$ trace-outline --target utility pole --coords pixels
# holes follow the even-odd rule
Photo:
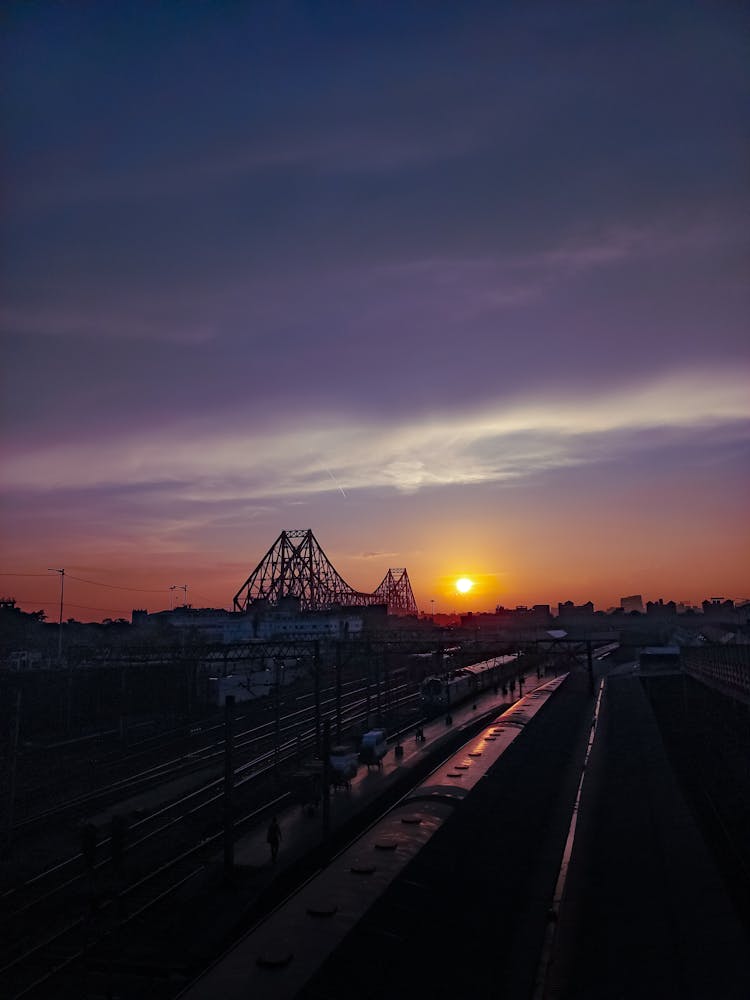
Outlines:
[[[58,662],[61,658],[62,644],[63,603],[64,601],[64,587],[65,569],[48,568],[48,571],[53,572],[57,572],[60,576],[61,589],[60,594],[59,628],[58,635]]]
[[[319,756],[321,752],[321,720],[320,691],[320,649],[319,640],[315,640],[313,650],[314,684],[314,707],[315,729],[315,740],[316,754]]]
[[[131,656],[129,655],[127,661],[123,658],[121,662],[120,675],[119,706],[119,737],[122,744],[125,745],[127,741],[128,690],[128,666],[131,661]]]
[[[336,661],[335,666],[336,672],[335,683],[336,681],[335,692],[336,714],[336,740],[339,744],[342,738],[341,721],[342,683],[342,657],[341,642],[337,640],[336,647]]]
[[[278,775],[280,744],[280,698],[281,676],[282,665],[281,658],[277,656],[274,661],[275,667],[275,693],[274,710],[275,714],[274,721],[274,743],[273,766],[274,779],[278,782]]]
[[[184,594],[184,605],[187,606],[187,597],[188,585],[173,585],[168,589],[172,592],[178,589],[182,590]],[[173,592],[171,596],[173,597]]]
[[[326,718],[324,722],[323,731],[323,764],[322,773],[323,785],[322,792],[323,796],[322,809],[323,831],[323,839],[324,845],[327,845],[330,832],[330,719]]]
[[[367,728],[369,728],[371,711],[371,667],[370,644],[369,640],[366,640],[365,650],[366,668],[366,678],[367,682],[366,687],[366,716],[365,723]]]
[[[391,702],[390,701],[390,689],[389,666],[388,651],[386,646],[384,644],[382,655],[383,672],[384,694],[384,710],[386,713],[390,713]]]
[[[223,816],[224,824],[224,873],[227,880],[231,880],[234,870],[233,789],[234,780],[233,765],[234,735],[234,717],[235,697],[227,694],[225,701],[225,734]]]
[[[375,671],[376,693],[376,701],[378,720],[378,725],[382,725],[382,710],[381,695],[380,672],[380,658],[376,653],[375,660]]]
[[[589,693],[593,696],[595,690],[593,670],[592,647],[591,639],[586,641],[587,664],[589,684]]]
[[[16,770],[16,760],[19,735],[22,691],[20,687],[15,691],[14,709],[10,726],[8,762],[8,785],[5,838],[6,848],[9,852],[12,844],[12,836],[15,800]]]

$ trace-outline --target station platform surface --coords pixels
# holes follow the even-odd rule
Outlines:
[[[329,803],[329,827],[333,832],[367,804],[382,795],[394,781],[426,756],[432,756],[442,743],[455,739],[456,733],[490,713],[499,714],[519,699],[519,687],[515,686],[515,695],[496,694],[491,690],[480,693],[476,698],[450,710],[452,725],[446,725],[444,713],[423,726],[424,741],[417,741],[413,732],[403,736],[401,743],[403,754],[397,759],[392,741],[382,763],[382,768],[360,765],[348,788],[331,789]],[[324,834],[321,804],[313,815],[308,815],[303,806],[296,804],[281,806],[276,815],[283,835],[276,864],[271,862],[269,845],[266,839],[267,825],[262,824],[239,836],[235,845],[235,863],[239,868],[267,869],[269,877],[273,877],[285,866],[305,855],[321,841]],[[525,695],[549,678],[528,677],[522,689]]]
[[[677,784],[640,676],[631,675],[607,677],[597,734],[583,786],[579,818],[546,996],[571,1000],[599,1000],[603,998],[685,998],[689,1000],[744,1000],[750,996],[750,933],[733,906],[718,867]]]

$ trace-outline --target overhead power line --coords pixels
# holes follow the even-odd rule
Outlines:
[[[19,573],[1,572],[0,576],[23,577],[43,577],[48,578],[46,573],[41,574],[37,573]]]
[[[66,572],[66,579],[102,587],[142,593],[163,594],[167,592],[168,588],[154,589],[148,589],[127,587],[120,585],[114,585],[98,581],[93,581],[75,576]],[[0,576],[25,577],[47,577],[47,574],[29,573],[8,573],[2,572]]]
[[[99,586],[111,589],[116,589],[134,592],[145,593],[154,593],[163,594],[167,592],[168,588],[154,589],[133,588],[120,585],[114,585],[97,581],[93,581],[67,574],[68,578],[74,580],[95,586]]]

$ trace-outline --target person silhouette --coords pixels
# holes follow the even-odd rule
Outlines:
[[[267,841],[270,847],[272,863],[275,863],[277,858],[279,848],[282,837],[281,829],[275,814],[272,818],[267,831]]]

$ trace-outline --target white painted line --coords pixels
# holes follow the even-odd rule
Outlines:
[[[549,967],[552,955],[558,918],[571,858],[575,838],[584,778],[596,735],[601,702],[604,690],[605,680],[600,681],[598,695],[594,710],[587,748],[582,768],[570,824],[548,918],[548,922],[532,1000],[543,1000],[546,989]]]

